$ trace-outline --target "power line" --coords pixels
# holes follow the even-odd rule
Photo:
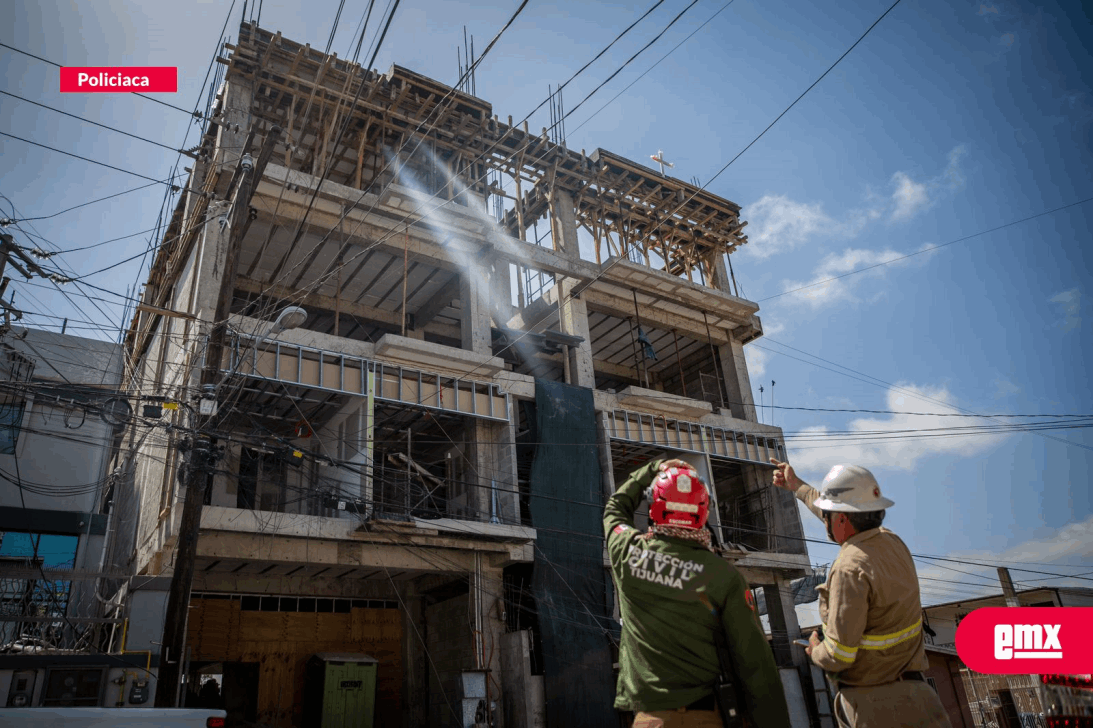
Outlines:
[[[0,131],[2,135],[36,146],[82,160],[89,163],[104,167],[140,178],[156,184],[163,184],[173,188],[170,183],[140,174],[135,172],[69,152],[65,151],[4,132]]]
[[[647,17],[661,5],[666,0],[658,0],[650,7],[636,20],[632,23],[619,34],[595,56],[577,71],[557,89],[555,93],[559,93],[563,90],[578,76],[601,57],[639,23]],[[551,99],[547,97],[534,108],[526,117],[528,118],[545,105]]]
[[[154,102],[161,105],[180,111],[197,119],[204,119],[196,111],[192,112],[151,96],[131,91],[131,95],[137,96]],[[0,46],[58,68],[62,68],[61,64],[55,62],[4,43],[0,42]]]
[[[975,412],[899,386],[830,361],[778,341],[767,337],[768,341],[847,371],[860,376],[856,376],[822,366],[811,361],[803,360],[775,349],[771,349],[753,344],[761,349],[797,360],[874,386],[882,386],[919,399],[927,400],[964,413],[970,416],[979,416]],[[1042,437],[1055,440],[1062,443],[1079,447],[1093,451],[1093,447],[1061,438],[1051,435],[1041,434]]]
[[[102,128],[111,131],[166,149],[172,152],[178,152],[179,150],[164,144],[89,119],[46,105],[0,89],[0,93],[30,104],[64,115],[85,123],[91,124]]]
[[[636,78],[596,111],[574,128],[574,133],[589,121],[600,113],[662,62],[719,15],[732,4],[735,0],[730,0],[719,9],[698,27],[688,35],[668,52]]]
[[[560,124],[578,109],[605,85],[615,78],[626,67],[664,35],[672,26],[698,2],[698,0],[692,0],[693,1],[681,11],[651,40],[627,60],[606,79],[602,82],[588,94],[574,107],[568,111],[548,129],[552,130]]]
[[[49,215],[24,218],[18,220],[15,222],[28,222],[49,219],[83,207],[101,202],[150,187],[155,184],[167,184],[173,187],[175,186],[170,184],[175,180],[186,175],[186,173],[179,173],[171,176],[164,180],[156,180],[148,184],[143,185],[103,197],[94,199]]]

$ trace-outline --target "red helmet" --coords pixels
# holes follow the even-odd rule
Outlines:
[[[709,492],[695,470],[688,468],[670,467],[660,472],[650,488],[650,501],[649,518],[654,524],[699,529],[704,527],[707,521],[709,506]]]

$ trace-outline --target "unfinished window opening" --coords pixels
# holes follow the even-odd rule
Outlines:
[[[597,389],[619,391],[631,386],[654,390],[711,403],[715,410],[724,404],[723,386],[713,350],[708,342],[697,337],[655,325],[647,320],[639,320],[641,308],[635,316],[623,316],[590,308],[588,319]]]
[[[531,526],[532,522],[529,504],[531,471],[535,456],[538,440],[536,404],[534,400],[519,399],[514,401],[514,415],[517,419],[516,434],[516,462],[519,497],[520,521],[522,525]]]
[[[747,470],[750,466],[724,458],[710,456],[715,491],[717,495],[723,541],[730,544],[741,544],[752,550],[770,551],[773,528],[770,487],[763,484]]]
[[[489,514],[479,513],[476,505],[480,500],[479,488],[468,460],[466,440],[472,421],[468,418],[418,410],[412,408],[381,404],[376,407],[373,447],[372,496],[375,518],[383,520],[398,520],[450,518],[485,520]]]

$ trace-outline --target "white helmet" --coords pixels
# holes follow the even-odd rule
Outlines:
[[[835,465],[824,479],[820,495],[812,505],[824,511],[843,512],[872,512],[884,510],[895,503],[883,497],[875,477],[867,469],[854,465]]]

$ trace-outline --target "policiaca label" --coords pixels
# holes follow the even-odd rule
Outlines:
[[[164,92],[173,93],[177,92],[177,67],[61,67],[59,79],[59,90],[66,93],[79,92],[87,93]]]
[[[641,548],[631,543],[627,559],[627,563],[631,576],[657,584],[661,584],[682,590],[685,583],[704,570],[704,565],[690,560],[683,560],[678,557]]]

